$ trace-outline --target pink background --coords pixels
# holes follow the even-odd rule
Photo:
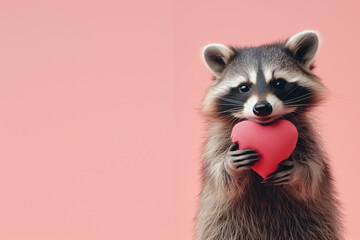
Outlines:
[[[346,239],[360,239],[359,217],[360,206],[358,145],[360,113],[359,89],[360,7],[358,1],[262,1],[178,1],[172,0],[132,1],[90,0],[84,1],[0,0],[0,240],[82,240],[105,240],[110,239],[133,240],[177,240],[192,239],[194,219],[197,207],[197,196],[200,190],[199,173],[202,145],[205,133],[204,123],[198,112],[203,95],[210,83],[210,74],[200,60],[201,47],[212,42],[243,45],[258,44],[286,38],[303,29],[317,29],[322,37],[322,45],[316,60],[318,66],[316,70],[330,90],[328,102],[318,113],[319,123],[325,143],[331,157],[339,197],[342,203],[346,228]]]

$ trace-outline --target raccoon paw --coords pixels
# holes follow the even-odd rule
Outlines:
[[[267,185],[271,185],[274,186],[278,185],[287,184],[291,183],[294,178],[294,170],[296,165],[294,161],[290,160],[285,160],[279,164],[279,169],[278,167],[277,171],[272,174],[271,174],[265,179],[261,182]]]
[[[261,159],[260,154],[256,153],[256,151],[252,149],[245,149],[237,150],[238,148],[238,144],[234,143],[230,148],[227,153],[226,158],[224,163],[225,167],[225,170],[231,175],[235,176],[240,172],[245,169],[248,169]]]

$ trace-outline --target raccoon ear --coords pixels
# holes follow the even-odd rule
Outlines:
[[[212,72],[216,78],[220,75],[226,67],[235,54],[233,50],[226,46],[222,44],[209,44],[203,48],[203,59],[205,63]]]
[[[308,30],[307,31],[303,31],[292,36],[285,44],[285,48],[287,48],[293,54],[295,58],[307,68],[311,68],[311,65],[318,49],[319,43],[319,37],[317,31]]]

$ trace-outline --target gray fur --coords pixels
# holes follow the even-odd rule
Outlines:
[[[234,74],[246,74],[246,69],[262,60],[262,65],[275,65],[290,69],[294,72],[305,76],[317,84],[308,86],[316,97],[304,109],[281,117],[290,120],[297,128],[299,133],[298,143],[291,156],[295,166],[291,182],[275,186],[261,184],[262,178],[250,169],[243,170],[235,176],[225,170],[225,160],[229,149],[232,144],[230,136],[233,125],[242,119],[227,119],[218,114],[216,106],[216,99],[223,93],[206,98],[204,102],[204,112],[209,124],[209,130],[204,155],[204,162],[202,171],[203,185],[196,228],[197,240],[259,240],[263,239],[274,240],[304,239],[309,240],[335,240],[342,239],[341,230],[340,215],[333,185],[333,178],[329,169],[327,156],[323,150],[320,139],[313,126],[313,122],[308,115],[308,110],[316,105],[321,100],[319,86],[322,87],[317,77],[311,73],[307,65],[302,65],[287,54],[282,44],[260,46],[262,47],[245,49],[245,54],[238,54],[215,80],[209,92],[214,91],[223,79]],[[244,52],[244,49],[234,49],[235,52]]]

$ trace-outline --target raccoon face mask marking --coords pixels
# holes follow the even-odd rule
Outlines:
[[[241,120],[246,119],[261,123],[268,123],[289,114],[310,108],[322,100],[322,89],[325,89],[317,77],[311,72],[313,60],[319,45],[319,41],[317,33],[313,31],[305,31],[295,35],[285,42],[265,45],[257,47],[236,48],[230,47],[220,44],[212,44],[205,47],[203,53],[203,58],[205,63],[213,73],[215,79],[206,96],[203,102],[203,113],[231,120],[237,119]]]

